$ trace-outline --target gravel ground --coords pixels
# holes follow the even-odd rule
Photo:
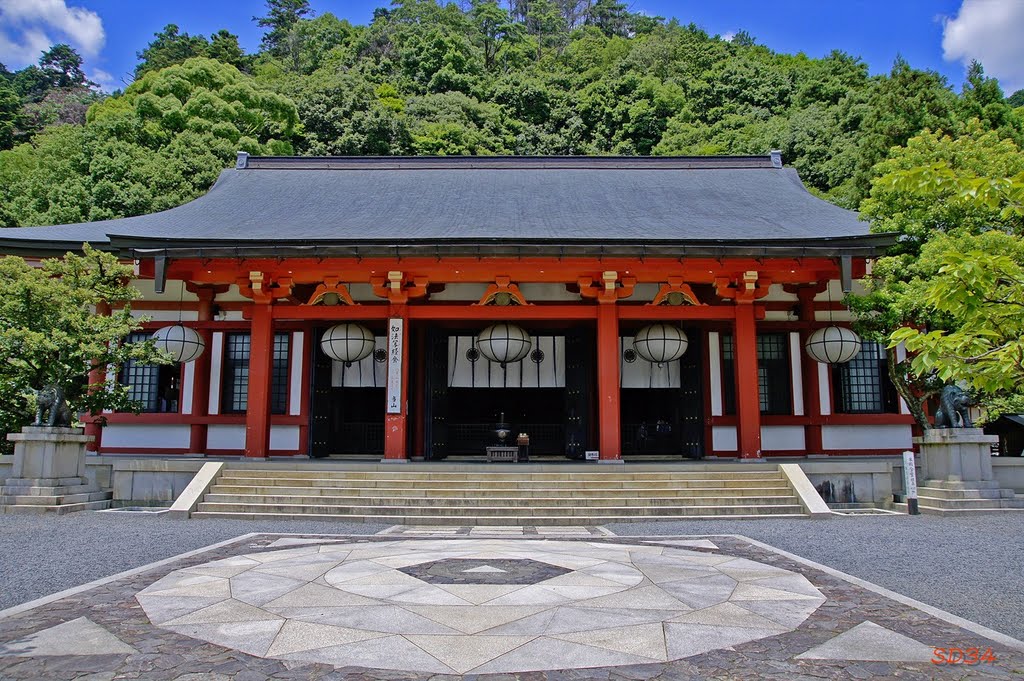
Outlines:
[[[322,534],[374,534],[390,525],[313,521],[253,521],[208,519],[192,521],[174,520],[166,517],[117,513],[79,512],[61,516],[14,515],[0,514],[0,610],[68,588],[252,532],[286,532]]]
[[[755,539],[866,580],[1012,636],[1024,641],[1024,512],[956,518],[952,517],[888,515],[851,517],[836,516],[827,520],[679,521],[608,525],[608,529],[619,535],[736,534]]]
[[[893,516],[835,517],[829,520],[682,521],[609,525],[608,529],[621,536],[729,534],[744,535],[870,581],[1024,640],[1024,513],[1013,514],[952,518]],[[0,609],[250,532],[372,534],[388,526],[308,521],[275,521],[257,522],[230,520],[177,521],[162,517],[82,512],[60,517],[0,515]]]

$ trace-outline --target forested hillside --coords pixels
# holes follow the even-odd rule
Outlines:
[[[12,73],[0,66],[0,180],[0,225],[17,226],[75,222],[140,214],[177,205],[204,192],[239,149],[258,154],[655,154],[762,154],[777,147],[812,190],[841,205],[856,208],[868,194],[875,165],[926,128],[956,137],[971,129],[1019,144],[1024,140],[1022,115],[977,65],[961,87],[897,59],[888,75],[869,77],[867,66],[854,56],[836,52],[822,59],[773,52],[744,32],[727,41],[685,21],[634,15],[616,0],[470,0],[461,6],[426,0],[400,0],[377,11],[371,25],[354,26],[301,0],[269,0],[259,23],[266,32],[259,52],[247,55],[226,29],[206,38],[168,25],[140,53],[133,84],[105,98],[84,77],[79,56],[67,46],[55,46],[34,66]]]

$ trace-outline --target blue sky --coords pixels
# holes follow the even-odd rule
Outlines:
[[[973,58],[981,60],[989,74],[998,78],[1008,94],[1024,85],[1024,0],[631,0],[631,10],[693,22],[713,34],[727,35],[743,29],[754,35],[758,42],[778,51],[822,56],[836,48],[865,59],[874,74],[887,71],[898,53],[916,67],[937,70],[959,90],[966,62]],[[71,42],[86,58],[86,72],[108,89],[125,86],[136,63],[135,55],[168,23],[177,23],[184,32],[208,35],[223,27],[239,35],[243,48],[252,51],[259,45],[260,31],[251,18],[266,12],[263,0],[228,2],[213,0],[140,1],[110,0],[0,0],[0,61],[13,70],[36,60],[40,49],[53,42]],[[388,5],[390,0],[311,0],[316,13],[330,12],[356,23],[368,23],[375,7]]]

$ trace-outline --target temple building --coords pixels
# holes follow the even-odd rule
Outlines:
[[[843,297],[892,237],[872,234],[856,214],[814,197],[776,152],[757,157],[627,157],[273,158],[241,154],[204,197],[161,213],[84,224],[2,230],[0,252],[33,257],[54,256],[88,243],[136,263],[139,299],[132,311],[151,320],[127,342],[142,340],[158,329],[185,361],[167,366],[129,365],[118,376],[143,406],[143,414],[106,413],[104,425],[90,424],[98,453],[450,459],[482,456],[499,422],[529,437],[531,455],[618,461],[656,456],[689,458],[893,454],[910,447],[913,420],[887,380],[885,347],[865,342],[849,362],[818,362],[829,353],[852,354]]]

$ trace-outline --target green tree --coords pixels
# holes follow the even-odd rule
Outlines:
[[[48,79],[51,87],[58,88],[67,88],[92,85],[87,79],[82,68],[83,58],[69,45],[63,43],[54,45],[40,57],[39,66]]]
[[[917,137],[878,166],[870,197],[862,203],[862,214],[873,220],[872,231],[893,233],[898,239],[888,255],[876,261],[864,295],[847,299],[857,318],[856,328],[868,339],[886,342],[905,340],[905,327],[931,332],[957,330],[958,319],[930,302],[927,283],[937,276],[942,265],[943,244],[951,243],[946,239],[973,238],[995,227],[1009,233],[1020,233],[1020,217],[991,201],[981,201],[957,188],[962,182],[977,182],[978,178],[1009,177],[1024,172],[1024,155],[1011,140],[1001,139],[995,131],[986,131],[977,120],[959,138],[930,132]],[[889,375],[922,428],[929,425],[922,404],[940,384],[930,373],[918,370],[923,366],[919,355],[908,362],[897,362],[895,353],[889,353]]]
[[[289,37],[293,29],[302,18],[313,13],[308,0],[266,0],[267,14],[262,17],[252,17],[259,27],[267,29],[263,36],[261,43],[262,48],[273,55],[280,57],[286,56],[290,50],[288,45]]]
[[[68,253],[64,257],[44,260],[38,268],[15,256],[0,258],[0,352],[8,359],[0,364],[0,394],[15,400],[0,402],[0,426],[11,431],[27,424],[24,393],[49,386],[60,387],[73,411],[98,415],[105,409],[127,410],[138,407],[128,400],[127,389],[109,378],[108,367],[115,375],[127,359],[148,363],[166,363],[167,359],[150,343],[122,344],[123,338],[140,327],[140,320],[132,317],[129,302],[141,295],[127,283],[132,276],[132,267],[119,262],[115,256],[92,249],[86,244],[81,255]],[[108,315],[95,315],[95,306],[101,302],[124,306]],[[89,384],[90,369],[103,369],[100,383]]]
[[[129,216],[166,209],[194,198],[208,189],[223,168],[231,164],[238,149],[257,154],[290,155],[298,132],[298,116],[293,101],[263,87],[231,66],[201,57],[158,71],[150,72],[127,88],[123,95],[107,99],[89,109],[85,126],[55,126],[36,136],[31,145],[24,144],[0,153],[0,203],[5,209],[4,221],[22,226],[71,223]]]

